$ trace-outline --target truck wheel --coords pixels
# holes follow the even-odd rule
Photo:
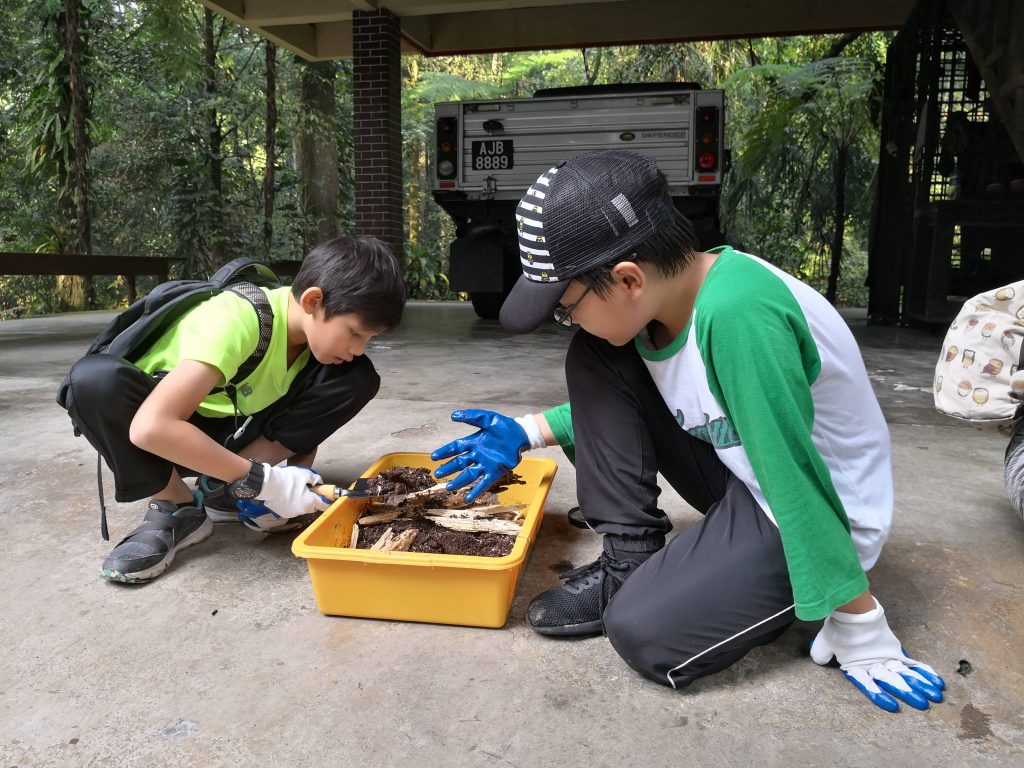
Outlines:
[[[495,320],[498,319],[501,307],[507,295],[501,292],[472,292],[470,295],[472,304],[475,311],[478,316],[483,319]]]

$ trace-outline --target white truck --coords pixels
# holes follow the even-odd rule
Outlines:
[[[622,148],[653,156],[667,177],[675,205],[693,221],[703,248],[722,244],[718,213],[722,178],[729,160],[724,144],[724,92],[704,89],[694,83],[652,83],[544,89],[527,98],[436,103],[433,198],[456,222],[456,238],[450,246],[449,278],[452,290],[469,293],[478,316],[496,319],[501,305],[520,273],[514,214],[519,199],[540,174],[566,158],[599,149]]]

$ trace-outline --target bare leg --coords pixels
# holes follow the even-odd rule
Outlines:
[[[264,436],[260,436],[242,450],[239,454],[245,458],[262,463],[274,465],[286,460],[289,465],[310,467],[316,455],[316,449],[304,455],[296,455],[280,443],[275,441],[271,441]]]
[[[184,482],[178,474],[176,470],[172,470],[172,474],[167,486],[152,497],[157,500],[170,501],[176,504],[182,504],[187,503],[193,500],[193,495],[191,490]]]

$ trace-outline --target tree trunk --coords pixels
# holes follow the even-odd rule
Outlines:
[[[338,208],[339,178],[335,79],[338,65],[330,61],[303,63],[301,96],[302,115],[298,133],[298,160],[301,182],[302,200],[308,223],[305,229],[306,251],[315,244],[340,235]]]
[[[62,134],[68,137],[69,147],[66,164],[63,160],[58,162],[60,193],[59,205],[64,220],[61,250],[66,253],[87,254],[92,251],[91,236],[87,123],[89,108],[89,99],[83,63],[86,45],[78,0],[64,0],[63,7],[62,43],[67,70],[63,86],[66,92],[62,101],[68,111],[61,116]],[[70,309],[78,310],[95,305],[95,292],[92,277],[68,275],[58,277],[57,291],[62,302]]]
[[[592,59],[588,61],[588,49],[581,49],[587,85],[594,85],[599,75],[602,61],[603,49],[599,48],[595,49]]]
[[[208,209],[209,217],[212,267],[214,271],[225,262],[224,239],[222,232],[223,212],[223,166],[222,147],[223,137],[216,102],[217,84],[216,80],[217,52],[214,40],[214,14],[209,8],[205,8],[203,32],[204,52],[203,68],[207,102],[206,117],[207,141],[207,159],[211,194]]]
[[[838,280],[840,275],[845,229],[845,183],[849,146],[842,143],[838,148],[834,168],[834,186],[833,237],[831,247],[831,261],[826,293],[826,298],[831,304],[836,305]]]
[[[71,170],[75,208],[75,244],[80,250],[75,252],[89,253],[92,249],[91,235],[89,179],[88,168],[88,151],[87,122],[89,111],[89,98],[82,59],[85,53],[86,43],[81,33],[78,0],[65,0],[65,11],[67,15],[65,30],[65,47],[69,69],[68,84],[73,145],[72,166]]]
[[[276,129],[277,121],[276,86],[276,44],[266,41],[266,110],[265,163],[263,183],[264,216],[263,231],[264,254],[269,260],[273,238],[273,218],[275,199]]]

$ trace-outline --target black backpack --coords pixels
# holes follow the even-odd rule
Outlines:
[[[274,315],[266,295],[259,287],[277,288],[282,284],[268,266],[249,258],[238,258],[226,264],[207,280],[173,280],[160,284],[146,296],[138,300],[112,320],[96,337],[85,354],[107,354],[133,361],[139,358],[153,342],[187,312],[205,300],[228,290],[248,300],[253,306],[259,320],[259,341],[253,352],[223,388],[216,388],[214,392],[224,390],[235,404],[235,387],[258,367],[268,348],[272,331]],[[69,379],[67,375],[58,390],[57,401],[66,411]]]

